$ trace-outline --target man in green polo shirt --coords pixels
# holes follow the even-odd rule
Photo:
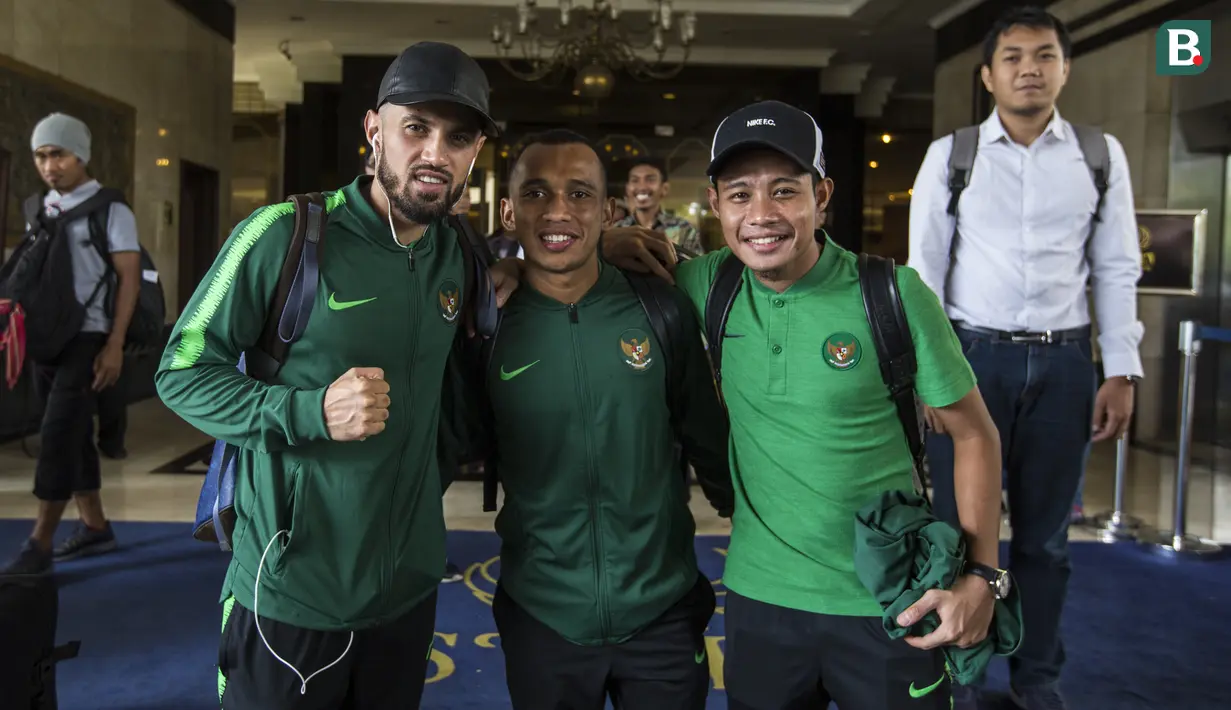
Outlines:
[[[824,709],[832,699],[843,710],[949,709],[952,696],[940,646],[969,647],[987,635],[995,594],[981,575],[965,574],[948,591],[933,590],[897,619],[908,627],[933,610],[943,623],[930,635],[891,641],[882,626],[882,608],[856,576],[854,564],[855,514],[886,490],[912,491],[912,458],[894,405],[888,397],[861,296],[856,257],[815,229],[834,189],[825,175],[821,133],[811,116],[783,103],[765,102],[743,108],[722,121],[714,140],[709,200],[722,225],[727,247],[677,266],[674,279],[702,313],[720,263],[734,257],[747,265],[724,332],[721,387],[730,418],[730,453],[737,500],[724,578],[727,587],[724,671],[730,710]],[[910,268],[897,269],[897,286],[918,355],[917,392],[954,433],[959,511],[970,554],[968,566],[984,571],[998,565],[1000,443],[954,333],[937,298]],[[633,228],[604,234],[604,257],[629,269],[658,244]]]

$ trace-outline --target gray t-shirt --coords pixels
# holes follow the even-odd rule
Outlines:
[[[82,332],[110,333],[111,323],[105,312],[105,287],[99,290],[92,302],[87,302],[106,273],[106,263],[90,241],[88,220],[84,217],[67,225],[65,233],[73,242],[72,257],[75,293],[79,302],[87,306]],[[112,203],[106,233],[110,253],[140,251],[135,215],[129,207],[120,203]],[[52,189],[44,198],[44,207],[50,215],[66,212],[96,194],[102,186],[95,180],[91,180],[68,193],[62,194]]]

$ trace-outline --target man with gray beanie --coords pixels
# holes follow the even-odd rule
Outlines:
[[[91,155],[91,133],[82,120],[56,112],[39,121],[30,140],[35,165],[49,192],[27,209],[31,235],[50,234],[52,239],[68,239],[73,292],[84,313],[79,331],[64,346],[41,352],[37,342],[26,343],[34,366],[35,382],[46,403],[41,429],[42,444],[36,467],[34,493],[40,502],[34,531],[19,554],[0,576],[29,576],[49,573],[53,562],[115,550],[117,542],[101,505],[99,456],[93,442],[93,417],[98,394],[114,386],[123,367],[125,339],[137,300],[141,277],[140,252],[135,216],[118,191],[104,188],[86,172]],[[53,536],[70,498],[75,500],[81,519],[74,533],[53,551]],[[72,319],[71,313],[40,313],[37,303],[25,302],[28,319]]]
[[[295,227],[296,210],[289,202],[262,207],[236,228],[177,321],[156,375],[158,394],[171,409],[201,431],[237,447],[233,555],[221,595],[223,626],[219,655],[219,701],[224,710],[307,710],[345,707],[357,710],[415,710],[423,693],[435,624],[437,589],[446,566],[441,467],[437,452],[446,364],[482,296],[467,288],[466,240],[449,223],[451,209],[466,188],[470,171],[486,139],[499,133],[489,114],[489,83],[478,63],[452,45],[424,41],[408,48],[390,64],[363,127],[374,154],[375,171],[323,196],[327,219],[319,237],[320,285],[309,322],[273,377],[258,380],[237,370],[240,355],[260,360],[259,340]],[[516,282],[495,272],[495,287]]]

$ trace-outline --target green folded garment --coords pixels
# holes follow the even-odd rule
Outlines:
[[[855,571],[860,580],[884,608],[883,625],[891,639],[928,635],[940,625],[940,619],[934,610],[910,628],[897,625],[897,617],[932,589],[950,589],[962,572],[966,555],[966,547],[960,531],[935,517],[926,500],[917,494],[894,491],[885,493],[876,501],[859,511],[855,525]],[[993,655],[1010,656],[1018,650],[1023,636],[1021,603],[1014,587],[1007,600],[996,601],[993,623],[986,638],[971,648],[942,647],[953,680],[962,686],[980,683]]]

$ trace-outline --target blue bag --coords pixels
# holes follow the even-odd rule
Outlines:
[[[302,336],[311,314],[319,281],[319,257],[328,217],[323,196],[318,193],[290,196],[295,208],[295,227],[262,336],[257,346],[241,355],[237,366],[240,371],[261,381],[270,381],[276,376],[287,356],[290,345]],[[217,439],[197,504],[193,537],[203,542],[217,543],[224,551],[230,551],[235,522],[234,500],[237,475],[238,447]]]

